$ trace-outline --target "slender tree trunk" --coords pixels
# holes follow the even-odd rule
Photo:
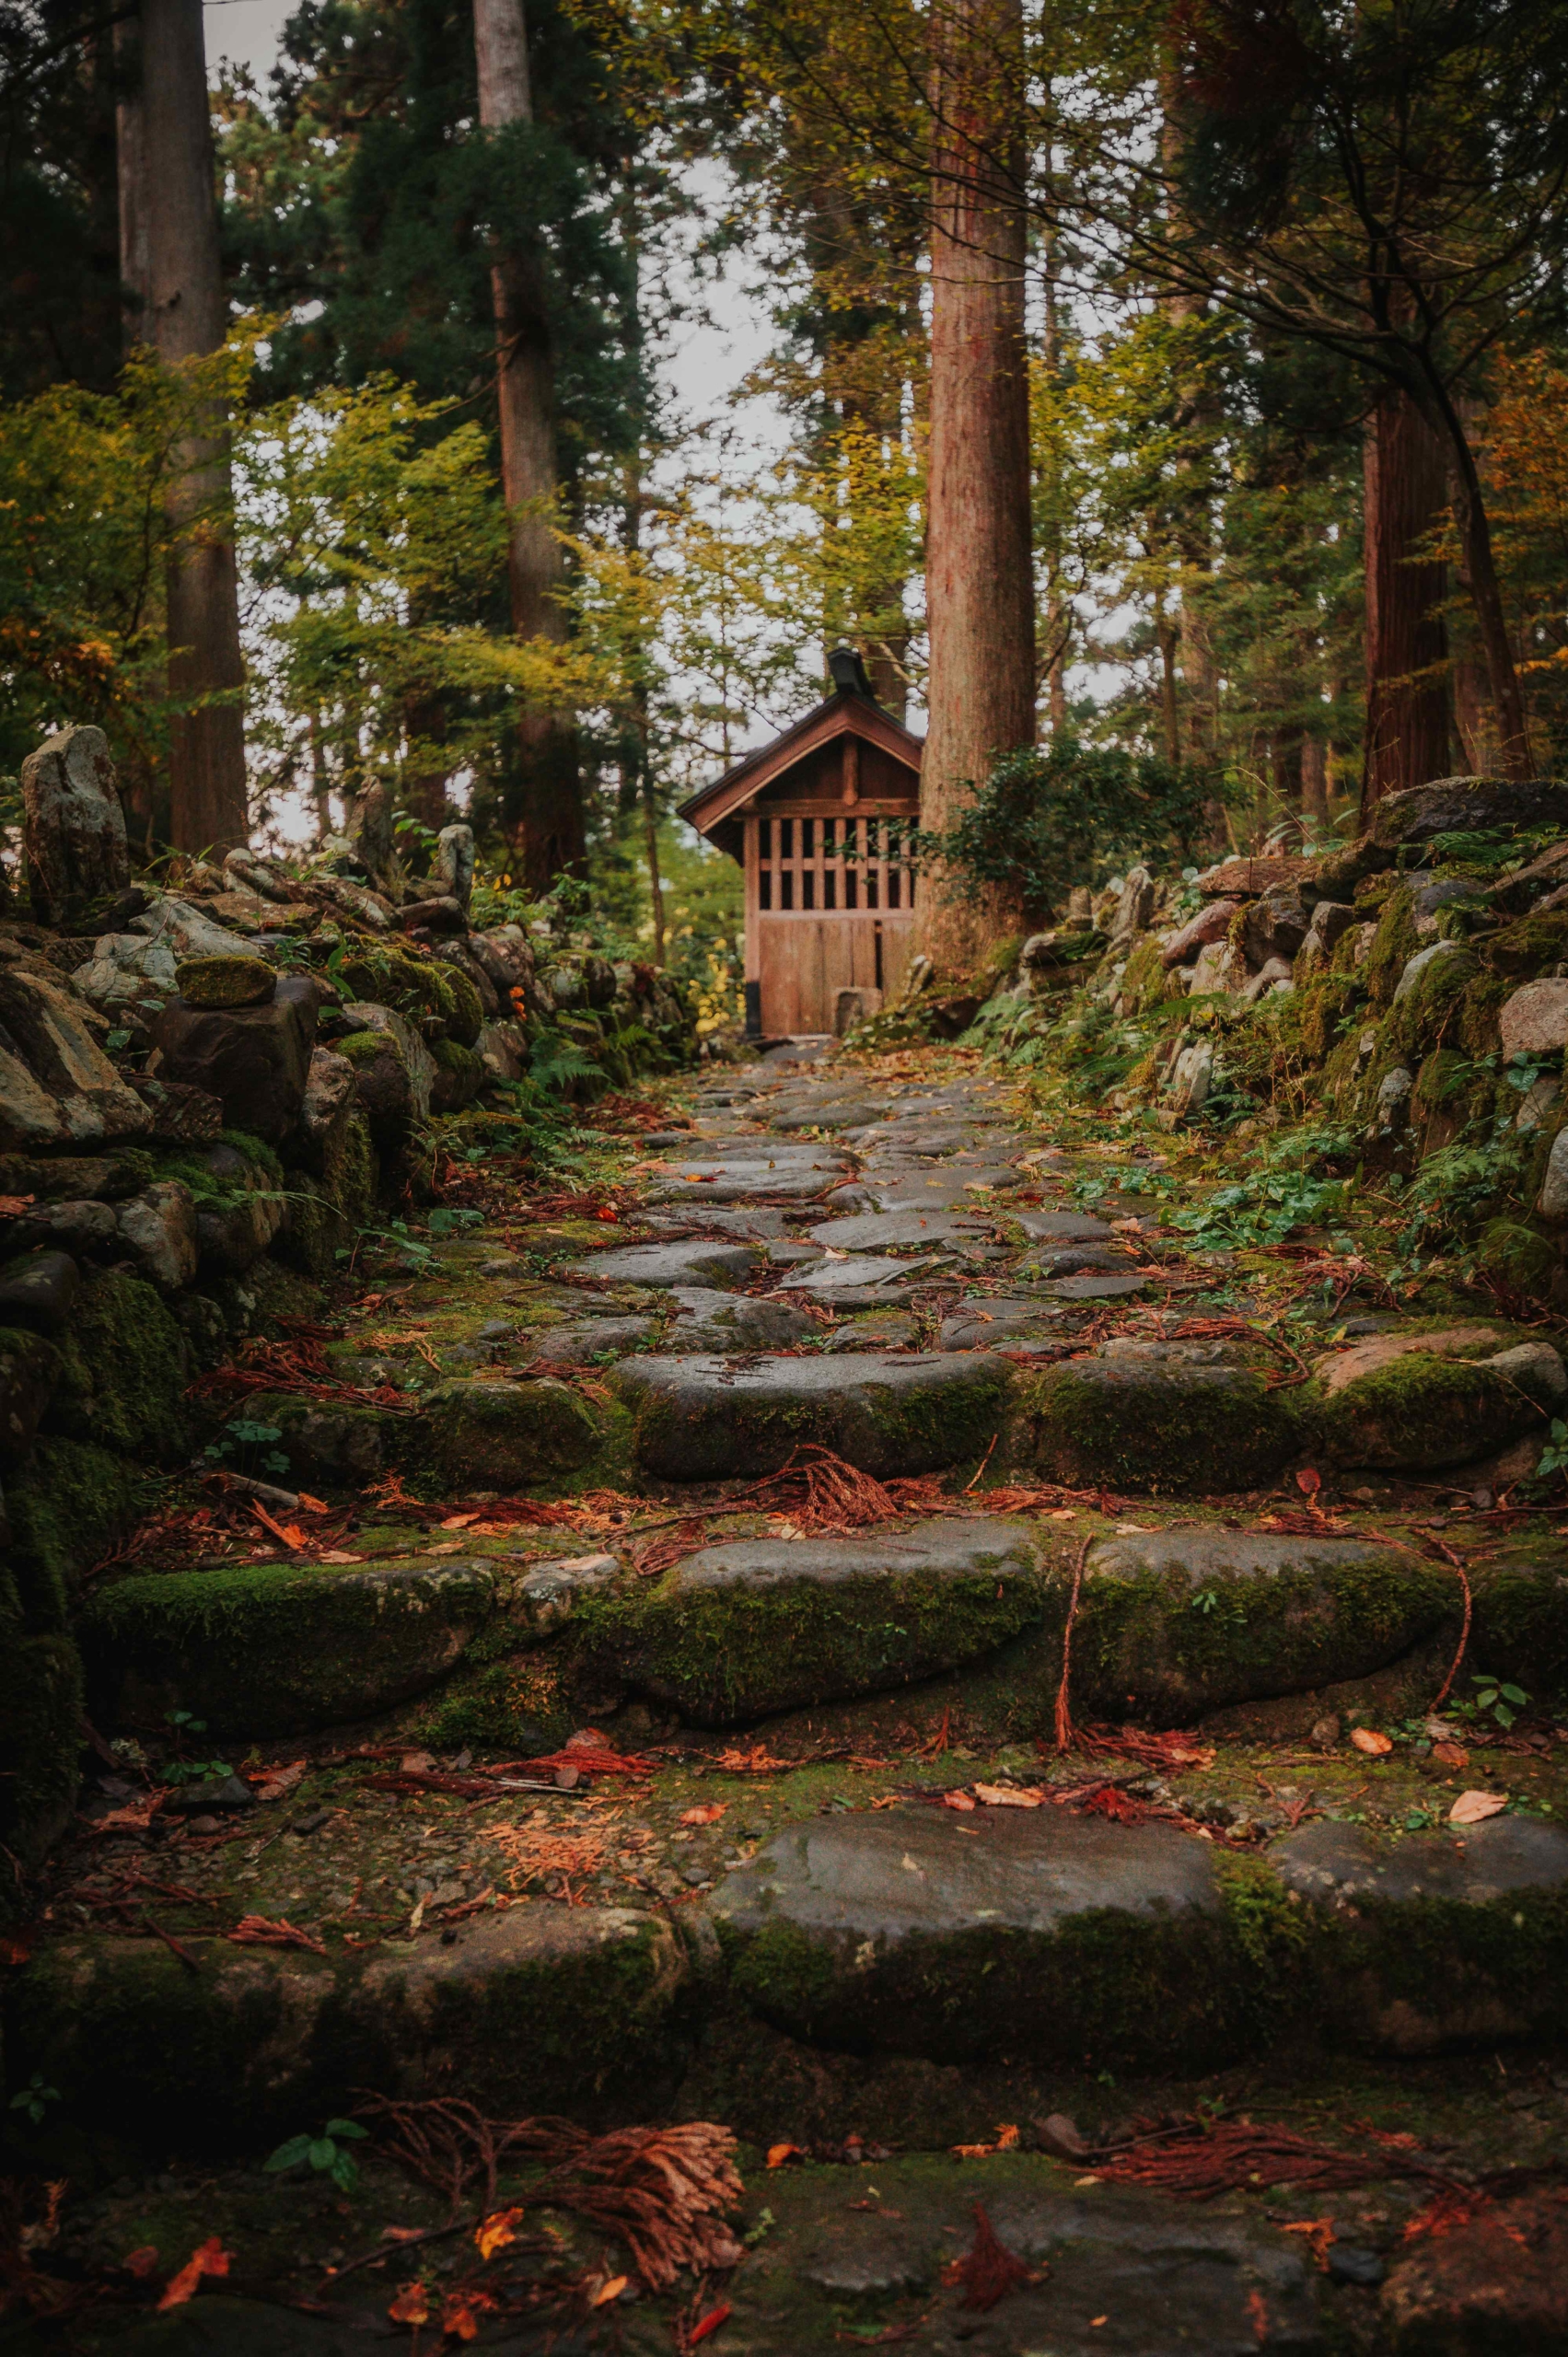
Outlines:
[[[1329,787],[1327,749],[1322,737],[1309,731],[1305,737],[1302,747],[1301,779],[1302,814],[1319,833],[1326,830],[1329,823]]]
[[[168,365],[206,356],[223,345],[228,318],[222,280],[201,0],[145,0],[120,52],[134,76],[118,111],[122,274],[136,308],[129,323],[132,341],[150,343]],[[178,707],[170,736],[170,829],[176,849],[221,853],[249,840],[237,564],[229,513],[231,481],[226,421],[215,416],[210,426],[182,448],[169,507],[180,540],[168,564],[166,593],[169,692]]]
[[[436,832],[452,819],[454,814],[447,794],[451,767],[430,754],[427,749],[441,745],[448,733],[446,706],[438,695],[412,696],[404,706],[403,731],[411,748],[422,744],[426,749],[425,758],[405,776],[402,791],[408,807],[422,823]]]
[[[1453,475],[1451,488],[1453,510],[1459,535],[1462,566],[1470,592],[1489,680],[1504,775],[1520,781],[1535,774],[1526,714],[1492,543],[1484,491],[1463,413],[1463,404],[1443,382],[1429,356],[1423,354],[1428,371],[1418,390],[1423,411],[1434,431],[1446,436]]]
[[[999,755],[1035,741],[1035,640],[1027,359],[1024,332],[1025,211],[1021,201],[1024,78],[1021,0],[939,0],[933,30],[935,86],[930,447],[926,571],[930,636],[929,726],[922,776],[921,823],[931,830],[950,826]],[[998,935],[1019,929],[1025,918],[1021,893],[996,888],[981,903],[958,897],[939,873],[926,877],[918,921],[922,947],[952,977],[970,973]]]
[[[1441,525],[1448,505],[1447,454],[1429,423],[1404,392],[1392,388],[1380,396],[1368,424],[1365,446],[1365,496],[1366,632],[1366,714],[1362,797],[1364,819],[1383,796],[1446,774],[1449,760],[1446,628],[1442,610],[1446,592],[1446,567],[1442,560],[1413,553]]]
[[[498,403],[504,496],[509,512],[509,580],[513,629],[517,638],[563,642],[567,630],[558,594],[565,579],[565,561],[546,511],[560,493],[554,421],[554,377],[542,268],[537,255],[501,250],[492,265],[492,289],[497,332]],[[587,842],[576,728],[569,714],[531,713],[520,722],[520,863],[527,889],[541,894],[560,873],[581,868]],[[473,0],[481,124],[491,131],[534,120],[523,0]]]
[[[318,843],[332,832],[331,804],[331,778],[327,761],[322,721],[319,712],[312,711],[308,717],[308,739],[311,772],[311,792],[315,808]]]
[[[1179,765],[1182,749],[1177,673],[1177,651],[1179,634],[1178,626],[1162,606],[1156,621],[1156,639],[1161,663],[1161,711],[1165,758],[1173,766]]]

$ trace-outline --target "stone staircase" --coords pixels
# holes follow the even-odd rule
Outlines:
[[[1490,2052],[1562,2038],[1568,1956],[1568,1798],[1550,1738],[1504,1751],[1428,1714],[1454,1657],[1528,1689],[1540,1724],[1568,1681],[1568,1582],[1558,1540],[1504,1534],[1463,1568],[1430,1530],[1434,1499],[1481,1490],[1568,1396],[1556,1351],[1494,1318],[1377,1316],[1260,1321],[1244,1271],[1160,1224],[1148,1158],[1069,1156],[1021,1127],[1001,1084],[972,1074],[879,1085],[827,1069],[726,1074],[636,1166],[637,1215],[489,1231],[350,1323],[334,1358],[348,1381],[403,1381],[404,1408],[271,1407],[296,1479],[356,1515],[322,1560],[124,1571],[93,1591],[79,1625],[99,1733],[146,1743],[188,1712],[248,1782],[174,1794],[187,1831],[134,1830],[136,1869],[187,1893],[144,1923],[103,1898],[110,1829],[57,1863],[42,1936],[8,1992],[6,2052],[113,2132],[196,2152],[290,2133],[364,2088],[476,2096],[489,2110],[641,2118],[706,2103],[764,2144],[853,2088],[894,2117],[910,2072],[910,2145],[1010,2073],[1019,2086],[1102,2082]],[[1148,2280],[1117,2326],[977,2323],[965,2345],[1001,2350],[1384,2347],[1333,2322],[1301,2254],[1249,2221],[1173,2340],[1167,2242],[1135,2203],[1124,2230]],[[842,2302],[917,2282],[839,2239],[814,2282],[829,2305],[803,2322],[764,2267],[746,2348],[828,2347]],[[838,1494],[883,1499],[877,1516],[827,1532],[779,1486],[825,1453]],[[235,1945],[225,1927],[242,1908],[298,1944]],[[1449,1823],[1458,1793],[1488,1782],[1509,1805]],[[572,1767],[573,1733],[643,1770]],[[393,1502],[424,1492],[453,1505],[412,1527]],[[507,1515],[507,1498],[560,1509],[565,1527]],[[270,1804],[265,1774],[305,1771]],[[420,1873],[427,1834],[449,1873]],[[1081,2255],[1101,2231],[1059,2230]]]

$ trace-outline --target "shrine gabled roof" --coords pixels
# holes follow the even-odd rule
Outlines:
[[[678,815],[706,835],[750,797],[821,747],[849,733],[882,749],[918,776],[924,743],[875,702],[854,691],[837,690],[774,739],[744,757],[711,784],[679,804]]]

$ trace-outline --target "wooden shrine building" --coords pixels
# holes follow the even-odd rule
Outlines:
[[[922,741],[874,702],[854,650],[835,649],[831,661],[836,688],[824,701],[770,744],[748,755],[680,807],[679,816],[743,865],[745,877],[745,983],[747,1031],[752,1037],[832,1033],[863,1014],[874,1013],[898,990],[911,958],[915,878],[899,852],[903,831],[917,821]]]

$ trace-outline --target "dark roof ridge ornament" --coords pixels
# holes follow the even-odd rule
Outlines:
[[[842,642],[829,653],[828,663],[835,690],[841,692],[855,692],[874,702],[876,699],[859,649]]]

